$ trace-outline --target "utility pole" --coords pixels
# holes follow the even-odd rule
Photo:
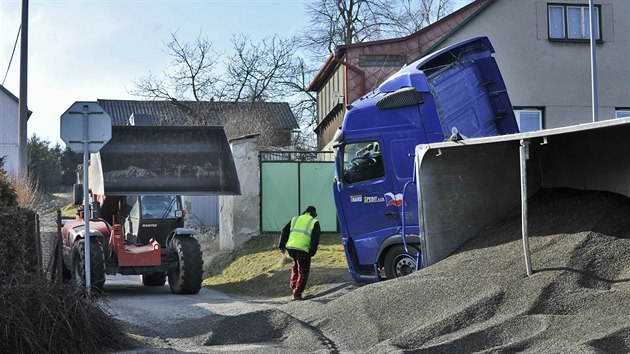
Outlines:
[[[27,159],[27,122],[28,118],[27,97],[27,70],[28,48],[28,0],[22,0],[21,29],[21,40],[20,63],[20,78],[19,101],[19,110],[18,137],[19,154],[18,167],[19,173],[26,173],[28,164]]]

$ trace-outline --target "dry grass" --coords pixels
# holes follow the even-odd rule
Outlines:
[[[8,179],[16,192],[18,204],[23,207],[34,209],[41,203],[43,199],[38,187],[38,181],[24,173],[19,174],[14,174],[8,175]]]
[[[216,258],[209,268],[212,276],[204,280],[203,285],[227,293],[274,298],[288,296],[291,292],[288,285],[292,262],[287,256],[281,254],[277,248],[278,235],[264,234],[253,238],[236,251]],[[349,281],[348,270],[341,240],[341,236],[337,234],[322,234],[317,254],[313,257],[310,276],[305,294],[314,294],[323,287]]]
[[[0,279],[0,353],[93,353],[105,350],[117,350],[131,348],[132,342],[123,332],[118,322],[102,310],[96,303],[80,296],[81,291],[71,285],[52,283],[37,274],[19,273]]]
[[[62,218],[75,218],[77,214],[77,206],[71,203],[64,206],[60,209]]]

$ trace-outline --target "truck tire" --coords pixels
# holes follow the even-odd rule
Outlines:
[[[203,272],[203,266],[202,253],[198,241],[190,235],[176,235],[171,242],[169,249],[177,255],[178,263],[177,269],[169,270],[168,275],[169,285],[172,293],[177,294],[197,294],[201,287]]]
[[[91,288],[92,294],[97,295],[102,293],[105,281],[105,277],[104,252],[101,244],[94,239],[90,239],[90,260]],[[85,267],[85,240],[81,239],[74,244],[73,250],[71,274],[73,279],[77,285],[86,286]]]
[[[409,244],[408,248],[411,254],[405,252],[405,248],[401,243],[390,248],[385,255],[383,266],[387,279],[391,279],[401,277],[409,274],[415,271],[417,262],[415,253],[419,251],[417,247]]]
[[[143,274],[142,277],[142,284],[145,286],[163,286],[166,282],[166,273],[164,272],[155,272],[153,273]]]

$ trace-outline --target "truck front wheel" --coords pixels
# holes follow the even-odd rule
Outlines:
[[[195,294],[200,291],[203,273],[203,263],[201,250],[198,241],[190,235],[176,235],[171,242],[169,247],[170,251],[177,255],[178,263],[177,268],[173,269],[168,272],[168,280],[171,291],[176,294]]]
[[[417,264],[416,253],[420,251],[414,246],[408,244],[409,253],[405,252],[404,246],[400,244],[401,245],[396,245],[390,248],[385,255],[383,266],[387,279],[391,279],[401,277],[416,271]]]
[[[105,277],[104,254],[102,246],[99,242],[94,239],[90,239],[90,260],[91,290],[93,294],[98,294],[102,293],[105,281]],[[86,286],[85,265],[85,240],[81,239],[74,244],[73,251],[71,275],[76,284],[82,286]]]

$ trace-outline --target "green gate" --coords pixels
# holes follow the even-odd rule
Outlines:
[[[338,232],[336,212],[332,190],[334,174],[334,165],[332,161],[325,161],[332,158],[332,152],[279,152],[263,151],[260,158],[261,164],[261,231],[266,232],[273,232],[280,231],[292,217],[297,215],[304,211],[308,205],[312,205],[316,207],[322,232]]]

